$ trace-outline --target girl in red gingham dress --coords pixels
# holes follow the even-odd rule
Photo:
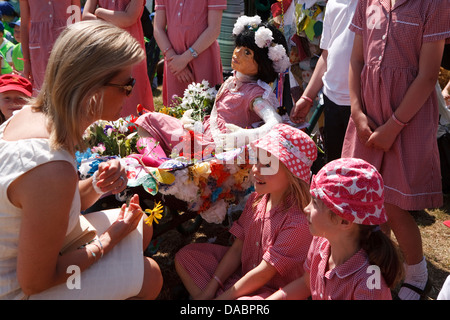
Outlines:
[[[253,150],[257,151],[257,161],[252,170],[255,183],[255,192],[249,198],[239,220],[233,223],[230,233],[236,237],[231,247],[205,243],[190,244],[179,251],[175,259],[176,269],[186,288],[194,299],[263,299],[303,274],[303,266],[312,238],[302,209],[309,201],[308,183],[310,178],[310,168],[317,155],[316,146],[307,134],[286,124],[278,124],[264,137],[252,143]]]
[[[273,294],[269,299],[305,299],[310,296],[314,300],[392,300],[390,288],[394,287],[404,272],[398,251],[393,243],[380,229],[379,225],[385,223],[387,218],[384,206],[384,195],[383,180],[380,174],[374,167],[364,160],[352,158],[341,158],[328,163],[313,177],[310,190],[312,197],[311,202],[304,210],[309,223],[309,229],[314,236],[304,267],[304,275]]]
[[[409,211],[440,207],[443,203],[438,149],[436,137],[438,122],[438,110],[437,97],[434,89],[437,81],[445,41],[450,39],[450,0],[413,1],[403,0],[360,0],[350,28],[356,34],[350,65],[349,81],[351,104],[351,115],[344,142],[342,157],[355,157],[365,159],[376,167],[383,176],[386,190],[385,204],[389,221],[389,227],[393,230],[405,258],[406,276],[398,296],[402,299],[417,299],[425,293],[428,276],[426,264],[423,253],[420,231]]]

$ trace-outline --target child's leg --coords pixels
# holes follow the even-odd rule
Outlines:
[[[193,298],[203,297],[200,299],[208,299],[213,298],[216,292],[214,292],[209,296],[210,292],[205,296],[205,290],[212,279],[215,272],[219,264],[229,249],[229,247],[216,244],[204,243],[192,243],[179,250],[175,256],[175,268],[183,283],[186,289]]]
[[[422,242],[420,231],[414,219],[409,212],[391,204],[385,204],[389,225],[393,231],[404,257],[405,263],[405,278],[404,282],[422,290],[425,288],[428,278],[427,266],[423,255]],[[406,299],[415,300],[420,298],[420,295],[407,287],[402,287],[399,293],[399,297],[402,299]]]
[[[179,262],[175,258],[175,268],[186,289],[189,293],[191,297],[195,297],[201,294],[202,290],[197,286],[189,274]]]

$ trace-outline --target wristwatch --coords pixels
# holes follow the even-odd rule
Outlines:
[[[194,58],[197,58],[198,57],[198,53],[191,47],[189,47],[189,50]]]

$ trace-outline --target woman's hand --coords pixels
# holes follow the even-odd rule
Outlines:
[[[127,178],[126,168],[122,166],[119,160],[115,159],[106,162],[100,163],[98,169],[98,174],[96,180],[96,186],[102,190],[102,192],[106,193],[111,192],[115,194],[119,193],[124,190],[127,186],[128,179]]]
[[[107,252],[129,234],[136,229],[144,213],[139,204],[139,195],[134,195],[131,199],[128,207],[124,203],[121,208],[118,216],[115,222],[109,227],[105,233],[100,236],[101,240],[105,249],[105,253]]]

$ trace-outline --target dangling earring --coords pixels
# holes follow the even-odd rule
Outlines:
[[[85,115],[90,121],[94,120],[97,112],[97,108],[96,107],[98,102],[97,93],[90,98],[88,104],[87,102],[86,115]]]

